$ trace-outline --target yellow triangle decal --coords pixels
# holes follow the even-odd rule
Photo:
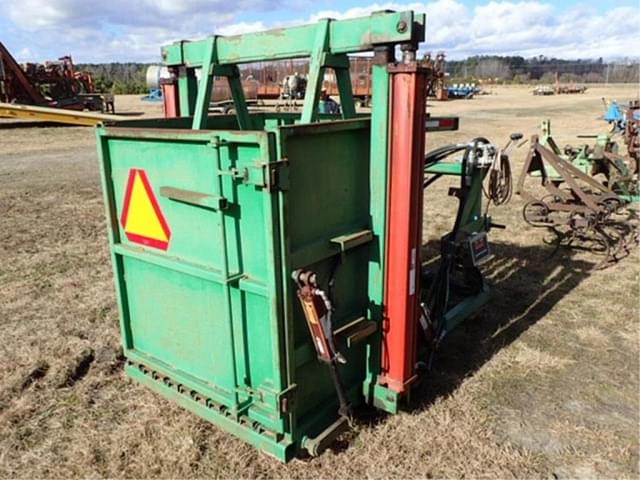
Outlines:
[[[126,223],[124,229],[126,233],[132,234],[167,243],[169,239],[163,227],[142,179],[139,171],[136,171],[133,183],[131,190]]]

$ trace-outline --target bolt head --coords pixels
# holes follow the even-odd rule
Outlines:
[[[399,21],[396,28],[398,33],[403,33],[407,31],[408,27],[408,26],[406,22],[402,20],[403,21]]]

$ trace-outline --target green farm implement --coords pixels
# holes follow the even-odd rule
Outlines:
[[[489,288],[477,266],[490,255],[486,232],[493,226],[482,205],[482,181],[488,176],[492,201],[499,204],[510,195],[510,171],[505,168],[506,154],[483,138],[425,157],[425,132],[457,128],[457,119],[428,117],[425,112],[426,88],[432,72],[415,58],[425,34],[425,17],[414,12],[383,12],[366,17],[227,37],[215,36],[199,41],[175,43],[162,49],[162,58],[174,82],[164,92],[171,118],[133,120],[100,126],[97,135],[127,374],[155,391],[284,462],[303,451],[318,455],[347,427],[352,409],[366,403],[393,414],[408,394],[442,337],[459,322],[472,315],[488,300]],[[249,113],[237,66],[242,64],[309,57],[310,69],[302,113]],[[421,254],[424,184],[445,175],[458,177],[461,185],[450,192],[461,203],[452,233],[443,238],[441,264],[435,272],[423,272]],[[348,54],[372,51],[372,114],[356,115]],[[326,69],[334,70],[340,99],[340,116],[318,112]],[[234,102],[233,115],[208,115],[212,88],[222,77],[228,83]],[[451,279],[461,275],[469,288],[456,290]]]
[[[553,234],[550,242],[558,246],[565,245],[586,249],[602,256],[601,267],[614,263],[628,254],[631,247],[638,243],[637,218],[635,210],[627,208],[629,202],[638,202],[638,159],[619,154],[618,144],[612,139],[612,134],[597,135],[594,147],[584,145],[578,148],[568,146],[561,150],[551,136],[549,120],[542,123],[542,137],[535,135],[531,138],[529,151],[517,184],[517,191],[527,202],[523,209],[523,218],[530,225],[549,229]],[[539,178],[545,193],[543,197],[524,186],[528,176]]]

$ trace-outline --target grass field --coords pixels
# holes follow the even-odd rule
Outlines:
[[[127,379],[122,370],[117,315],[93,131],[88,128],[0,128],[0,477],[244,477],[347,478],[468,477],[639,478],[639,338],[640,288],[638,251],[607,270],[592,270],[598,258],[587,252],[561,251],[551,258],[551,249],[542,243],[544,232],[526,226],[519,215],[523,204],[517,196],[508,206],[492,209],[495,221],[509,227],[491,232],[494,256],[484,269],[495,290],[491,303],[448,338],[437,358],[435,367],[407,409],[394,417],[361,413],[354,428],[321,457],[281,464]],[[429,103],[431,113],[461,115],[461,131],[428,135],[428,148],[483,135],[502,145],[510,132],[535,133],[540,120],[550,118],[559,144],[577,143],[576,134],[603,132],[601,96],[625,101],[638,95],[637,86],[593,87],[583,95],[535,97],[524,87],[502,87],[473,100]],[[452,224],[455,204],[444,183],[429,190],[425,200],[425,241],[430,248]],[[120,109],[160,115],[160,108],[129,97],[115,100]],[[515,152],[516,172],[527,149]]]

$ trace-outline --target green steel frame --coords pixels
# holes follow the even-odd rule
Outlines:
[[[236,109],[240,128],[246,129],[250,128],[247,116],[247,109],[236,65],[248,63],[311,57],[307,96],[306,94],[301,119],[302,124],[317,121],[319,97],[325,69],[331,68],[335,69],[341,103],[343,118],[353,118],[355,114],[355,105],[352,93],[347,54],[371,51],[381,47],[403,44],[417,44],[424,40],[425,16],[411,11],[401,12],[386,12],[373,13],[370,17],[338,21],[327,19],[322,20],[317,24],[227,37],[215,36],[196,42],[179,42],[163,48],[162,57],[167,67],[177,70],[182,114],[186,116],[193,115],[193,129],[202,129],[206,120],[214,76],[223,76],[228,79]],[[197,84],[195,73],[196,68],[205,73]],[[376,90],[375,83],[372,90],[375,96]]]
[[[97,130],[103,187],[128,375],[283,461],[303,447],[317,454],[340,430],[335,405],[324,397],[332,388],[323,366],[316,361],[307,334],[302,334],[290,276],[292,267],[311,265],[323,272],[332,258],[342,258],[341,272],[351,296],[339,299],[343,310],[337,314],[338,327],[367,317],[378,325],[377,331],[347,353],[350,364],[344,372],[351,400],[362,399],[390,412],[397,411],[398,395],[377,384],[379,374],[386,233],[389,112],[389,64],[399,43],[416,47],[424,38],[425,16],[408,12],[382,12],[363,18],[339,21],[324,20],[314,25],[229,37],[214,36],[198,42],[181,42],[162,48],[163,61],[178,77],[182,119],[129,121]],[[301,116],[249,114],[240,83],[238,64],[303,57],[311,58],[309,89]],[[147,168],[162,209],[171,217],[174,237],[168,255],[130,244],[119,222],[127,174],[135,168]],[[370,119],[356,119],[346,54],[374,50],[375,59],[372,69],[373,111]],[[318,112],[319,92],[326,67],[336,71],[344,120],[326,123]],[[208,106],[215,77],[227,77],[237,112],[235,117],[208,117]],[[300,210],[317,177],[341,208]],[[179,330],[194,345],[191,352],[180,350],[170,332],[178,332],[174,318],[196,319],[193,329]],[[313,240],[300,228],[311,212],[330,226]],[[365,248],[331,247],[345,237],[364,233],[371,237]],[[216,326],[199,320],[207,318],[213,297],[224,321]],[[232,360],[230,364],[199,364],[197,358],[207,358],[208,352]],[[247,247],[254,236],[261,248]]]

